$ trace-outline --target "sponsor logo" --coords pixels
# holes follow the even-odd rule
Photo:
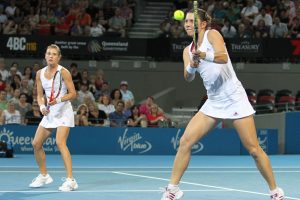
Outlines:
[[[291,54],[296,55],[300,55],[300,40],[292,40],[290,41],[291,43],[294,47],[293,53]]]
[[[261,130],[260,133],[259,137],[258,135],[258,140],[259,144],[264,151],[267,152],[268,141],[268,137],[267,135],[268,131],[266,130]]]
[[[27,136],[14,136],[14,132],[4,127],[0,131],[0,140],[1,140],[12,143],[12,144],[14,147],[15,148],[19,148],[21,152],[33,152],[32,141],[33,141],[33,137]],[[56,141],[55,138],[50,137],[45,141],[44,146],[45,153],[46,152],[55,152],[59,151],[56,145]]]
[[[261,50],[262,46],[258,41],[254,41],[253,40],[249,41],[242,41],[238,43],[231,42],[233,43],[229,44],[231,45],[231,51],[235,53],[259,53]]]
[[[138,151],[141,155],[142,154],[151,150],[152,146],[152,145],[150,142],[143,140],[143,138],[140,133],[136,132],[129,136],[127,133],[128,133],[128,129],[126,128],[123,134],[123,135],[118,138],[118,142],[122,151],[126,151],[128,150],[132,152],[134,151]]]
[[[175,151],[176,150],[177,152],[179,145],[180,139],[180,135],[181,129],[178,129],[177,133],[175,137],[172,137],[171,142],[172,145]],[[195,144],[194,144],[192,148],[192,154],[195,154],[203,150],[204,149],[204,145],[200,142],[199,142]]]

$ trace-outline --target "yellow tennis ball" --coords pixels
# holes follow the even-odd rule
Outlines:
[[[175,20],[176,20],[180,21],[184,19],[184,15],[185,15],[183,11],[181,10],[177,10],[174,12],[174,16],[173,16]]]

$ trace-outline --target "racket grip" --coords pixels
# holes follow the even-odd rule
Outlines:
[[[50,109],[50,105],[47,105],[46,109],[47,108],[48,111]]]

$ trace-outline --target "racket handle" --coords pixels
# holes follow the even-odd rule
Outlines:
[[[47,110],[51,109],[50,108],[50,105],[47,105]]]

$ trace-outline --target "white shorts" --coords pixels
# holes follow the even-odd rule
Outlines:
[[[63,102],[52,106],[51,105],[49,109],[50,111],[48,115],[43,117],[42,121],[40,123],[41,126],[45,128],[56,128],[62,126],[70,127],[74,127],[74,114],[72,106],[70,102],[69,101],[67,102]]]
[[[207,99],[206,101],[199,111],[200,112],[204,113],[205,115],[210,116],[215,118],[226,119],[237,119],[249,116],[254,114],[256,112],[255,111],[249,101],[247,96],[245,92],[244,91],[239,93],[234,94],[233,98],[228,98],[220,100],[213,100]]]

